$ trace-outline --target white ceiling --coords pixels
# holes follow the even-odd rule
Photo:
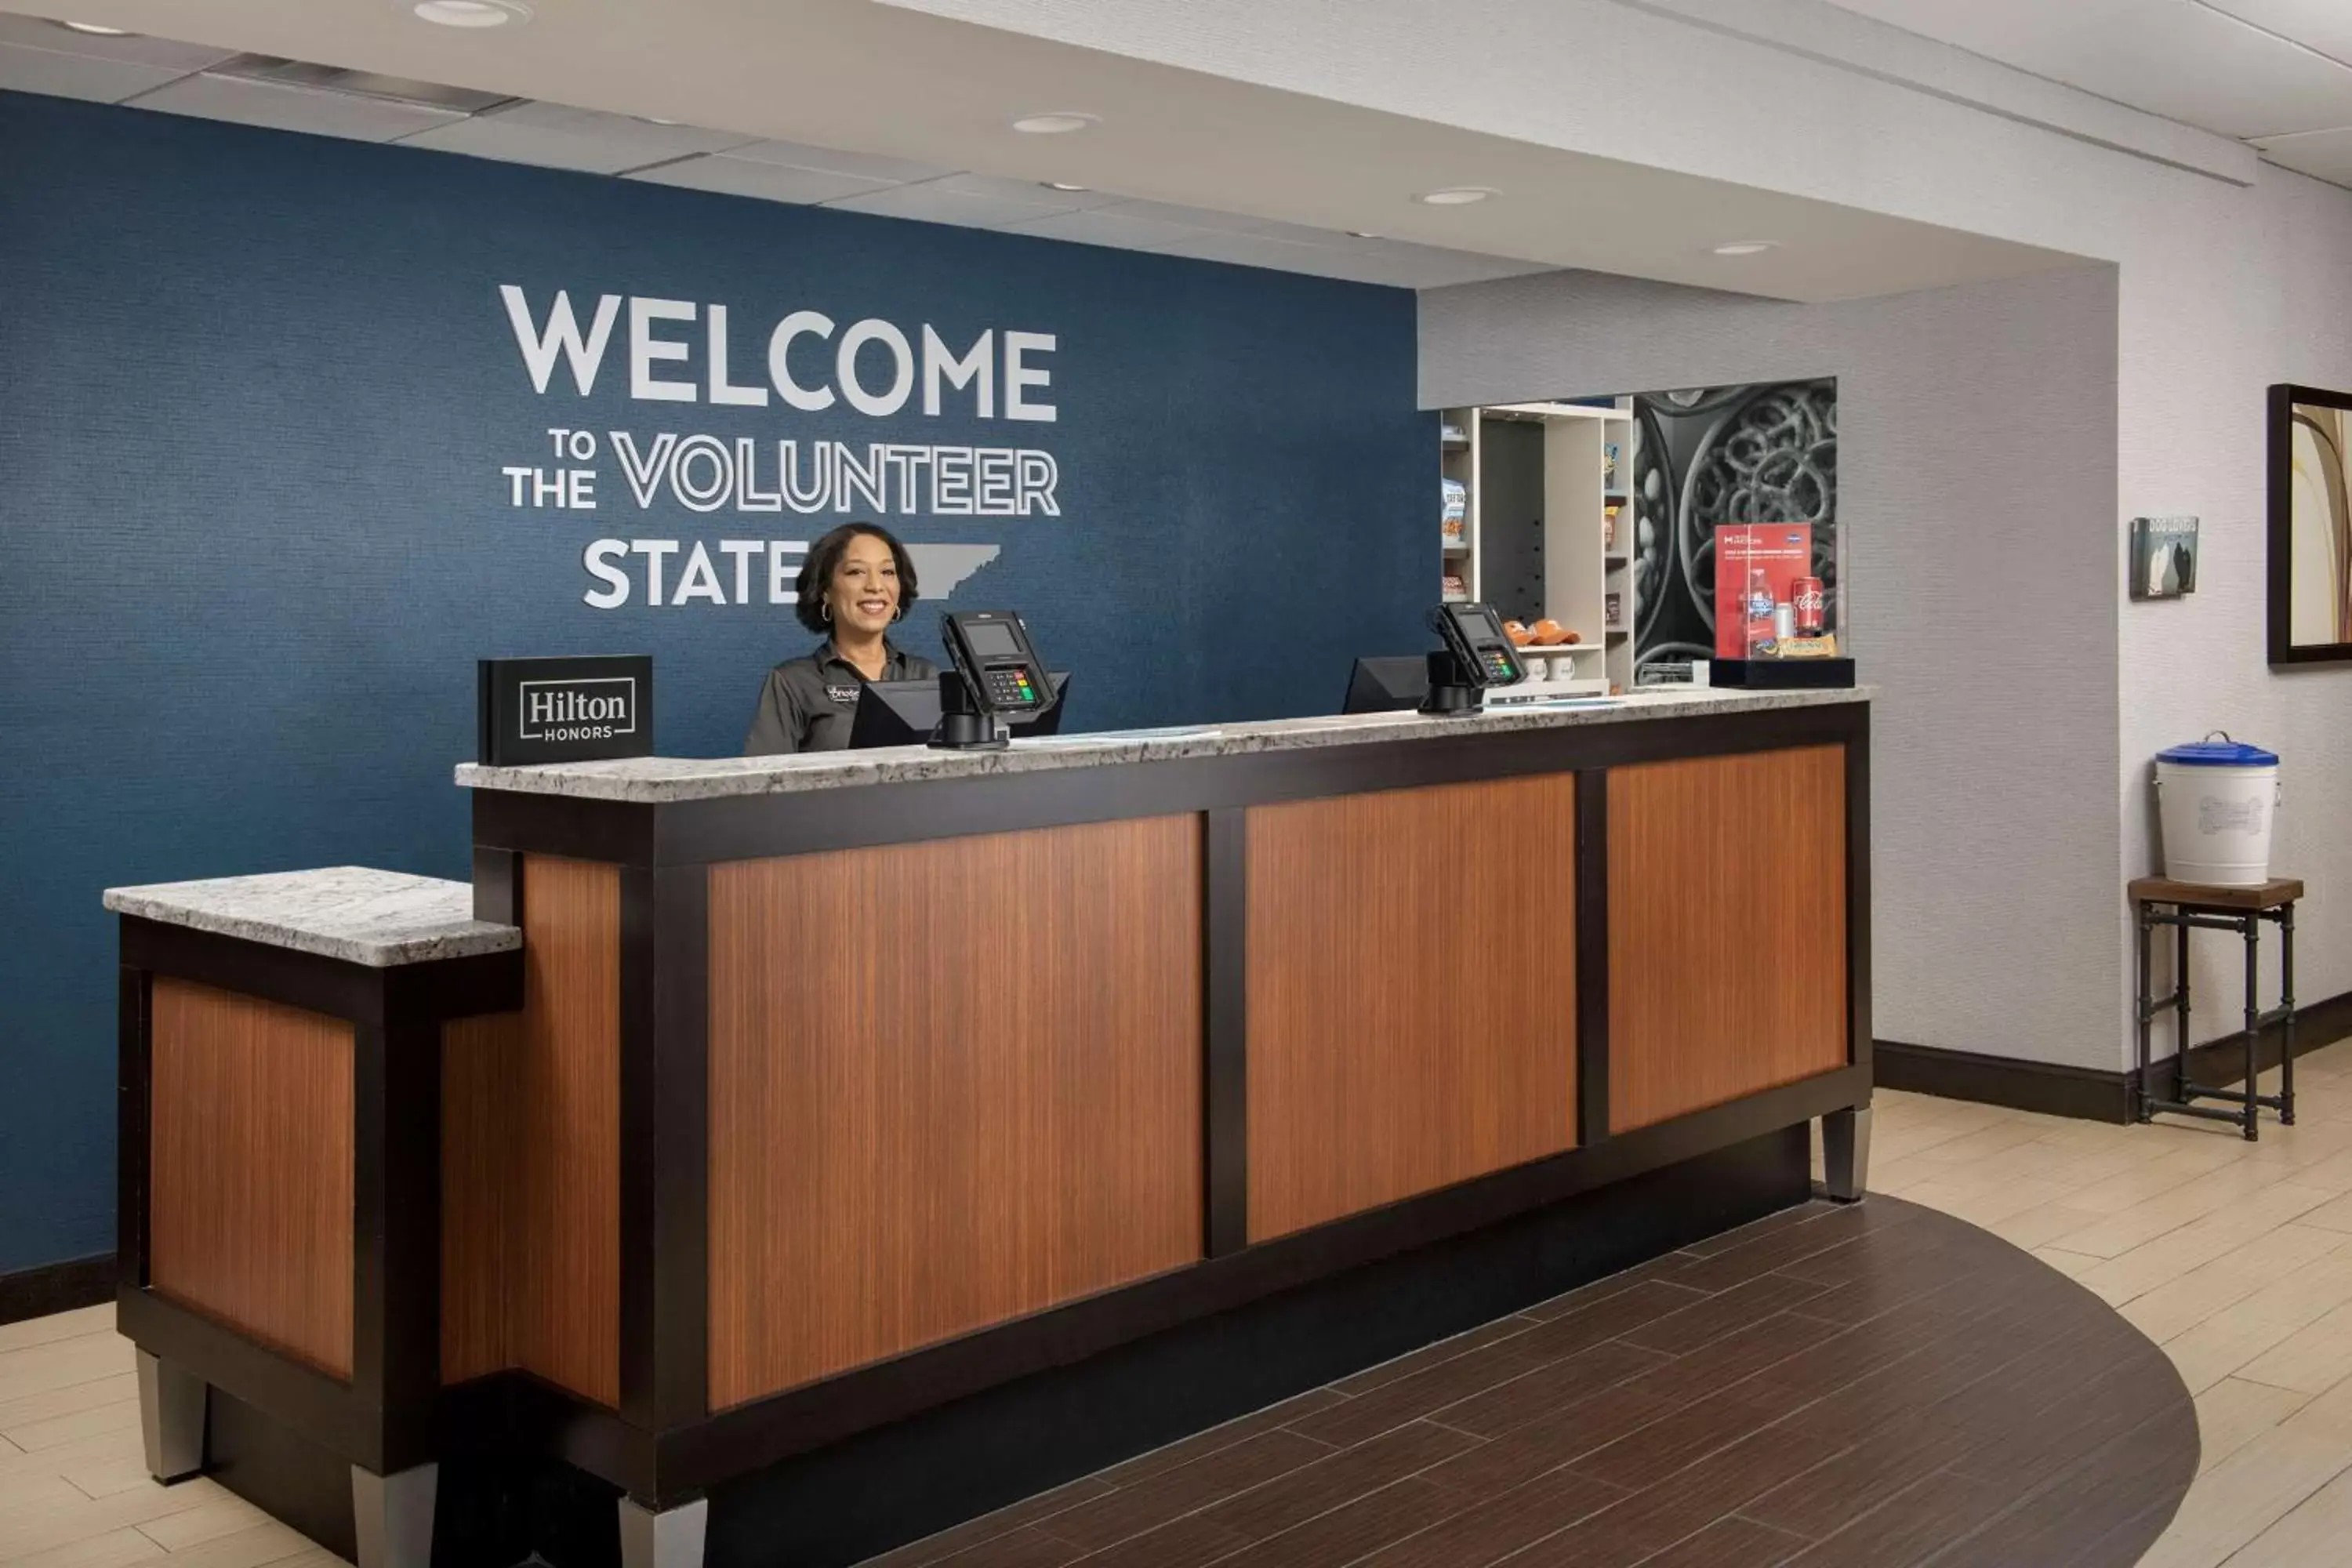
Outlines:
[[[2352,0],[1834,0],[1844,8],[2125,104],[2248,142],[2273,163],[2352,186]]]
[[[1838,205],[1519,142],[854,0],[543,0],[529,25],[473,33],[425,25],[392,0],[72,0],[77,19],[202,42],[203,47],[90,38],[31,17],[62,0],[0,0],[0,86],[596,172],[709,191],[1001,229],[1416,288],[1573,267],[1795,300],[1849,298],[2007,277],[2074,261],[2059,253]],[[216,69],[236,50],[474,89],[506,100],[476,113],[226,76]],[[1101,124],[1072,136],[1027,136],[1009,129],[1020,115],[1071,108],[1100,114]],[[1503,194],[1475,206],[1435,208],[1413,201],[1420,192],[1460,184],[1496,186]],[[1737,260],[1713,255],[1716,244],[1755,237],[1780,240],[1779,249]]]

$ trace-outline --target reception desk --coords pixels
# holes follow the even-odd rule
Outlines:
[[[151,1453],[213,1388],[352,1468],[353,1542],[365,1557],[415,1562],[431,1536],[436,1466],[558,1460],[620,1492],[625,1555],[668,1564],[845,1477],[918,1500],[902,1510],[900,1537],[1044,1486],[1804,1196],[1807,1122],[1824,1118],[1832,1192],[1857,1195],[1870,1098],[1867,697],[1855,691],[1642,697],[1603,708],[1429,719],[1409,713],[1038,742],[1003,753],[918,751],[500,768],[475,766],[471,908],[436,907],[420,952],[375,953],[374,976],[289,984],[268,953],[367,971],[314,950],[326,915],[217,915],[228,883],[109,895],[124,915],[124,1328],[150,1353]],[[224,1180],[201,1146],[240,1118],[301,1182],[300,1221],[240,1213],[268,1180]],[[1031,1460],[958,1460],[1045,1400],[1071,1440]],[[441,1519],[445,1561],[466,1556],[473,1525]],[[152,1219],[201,1200],[167,1250]]]

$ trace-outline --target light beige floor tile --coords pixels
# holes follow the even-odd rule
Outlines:
[[[318,1551],[316,1543],[285,1525],[266,1519],[261,1522],[173,1551],[161,1568],[258,1568]]]
[[[2347,1194],[2311,1211],[2301,1219],[2301,1223],[2352,1234],[2352,1194]]]
[[[28,1394],[44,1393],[133,1369],[135,1357],[130,1342],[116,1334],[86,1335],[53,1343],[0,1352],[0,1401],[11,1401]]]
[[[2193,1397],[2228,1376],[2240,1373],[2294,1333],[2294,1330],[2268,1321],[2236,1318],[2233,1310],[2217,1314],[2161,1345]]]
[[[57,1502],[13,1511],[7,1522],[9,1550],[26,1555],[67,1545],[194,1507],[222,1491],[211,1482],[196,1479],[166,1489],[149,1483],[103,1498]]]
[[[115,1309],[111,1302],[0,1326],[0,1353],[86,1335],[112,1332],[115,1325]]]
[[[2060,1202],[2070,1189],[2057,1184],[2028,1178],[1987,1177],[1979,1172],[1972,1179],[1930,1180],[1907,1188],[1906,1199],[1978,1225],[1984,1226],[2022,1211]]]
[[[139,1426],[139,1407],[135,1396],[6,1429],[2,1435],[27,1452],[51,1448],[85,1437],[117,1432],[137,1433]]]
[[[88,1464],[137,1451],[136,1440],[127,1441],[122,1434],[104,1434],[36,1452],[0,1457],[0,1489],[4,1489],[11,1480],[31,1475],[57,1476],[64,1469],[77,1464]]]
[[[134,1528],[121,1528],[26,1554],[0,1557],[0,1563],[10,1568],[118,1568],[123,1564],[164,1558],[162,1549]]]
[[[2080,1277],[2082,1283],[2118,1307],[2223,1255],[2269,1229],[2282,1225],[2325,1201],[2325,1194],[2289,1184],[2278,1184],[2248,1194],[2231,1205],[2109,1259],[2099,1268]]]
[[[2352,1472],[2342,1473],[2303,1501],[2228,1560],[2229,1568],[2322,1568],[2343,1563],[2352,1553]]]
[[[2243,1377],[2315,1395],[2352,1377],[2352,1304],[2333,1310],[2239,1369]]]
[[[139,1530],[168,1552],[180,1552],[187,1548],[270,1522],[266,1513],[243,1499],[225,1492],[220,1497],[207,1500],[197,1507],[140,1525]]]
[[[2165,1537],[2142,1562],[2141,1568],[2188,1568],[2188,1564],[2215,1564],[2252,1541],[2352,1465],[2352,1455],[2332,1444],[2273,1428],[2238,1448],[2227,1459],[2203,1471],[2190,1489]]]
[[[2352,1378],[2337,1383],[2307,1401],[2283,1425],[2299,1434],[2337,1443],[2352,1457]]]
[[[2113,1257],[2228,1207],[2250,1194],[2285,1180],[2280,1173],[2237,1163],[2209,1170],[2189,1177],[2122,1210],[2108,1210],[2101,1223],[2078,1233],[2074,1249]],[[2073,1207],[2095,1206],[2077,1196],[2068,1200]]]
[[[2056,1247],[2045,1246],[2031,1249],[2032,1255],[2070,1278],[2079,1280],[2085,1273],[2105,1264],[2108,1260],[2090,1255],[2073,1253]]]
[[[2030,1250],[2044,1245],[2062,1245],[2071,1233],[2096,1221],[2101,1216],[2072,1207],[2061,1201],[2029,1209],[1984,1226],[1985,1229],[2016,1246]]]
[[[135,1373],[124,1372],[21,1397],[0,1404],[0,1434],[19,1426],[136,1398]]]
[[[2224,1465],[2243,1447],[2279,1426],[2308,1404],[2311,1396],[2236,1378],[2223,1378],[2196,1398],[2201,1447],[2200,1475]]]
[[[2290,1278],[2304,1279],[2314,1298],[2330,1298],[2309,1310],[2312,1318],[2352,1296],[2352,1256],[2343,1256],[2344,1241],[2335,1233],[2289,1224],[2265,1232],[2171,1280],[2147,1290],[2123,1308],[2123,1315],[2150,1339],[2162,1344],[2215,1314]],[[2280,1310],[2291,1312],[2294,1304],[2285,1302]]]

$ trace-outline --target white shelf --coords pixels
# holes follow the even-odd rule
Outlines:
[[[1523,658],[1553,658],[1601,651],[1602,645],[1588,641],[1570,644],[1543,645],[1520,645],[1517,650]]]
[[[1442,540],[1441,546],[1443,553],[1449,556],[1462,556],[1471,553],[1471,547],[1466,542],[1458,540]]]

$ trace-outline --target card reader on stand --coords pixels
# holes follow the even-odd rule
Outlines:
[[[1475,603],[1449,603],[1433,608],[1427,620],[1446,646],[1427,655],[1428,693],[1418,710],[1425,714],[1448,715],[1481,711],[1487,689],[1514,684],[1525,679],[1524,664],[1491,606]]]
[[[1018,615],[1012,612],[953,612],[941,616],[941,633],[952,667],[940,675],[941,718],[929,743],[933,748],[959,750],[1003,749],[1008,745],[1013,721],[1035,718],[1055,705],[1057,695]]]

